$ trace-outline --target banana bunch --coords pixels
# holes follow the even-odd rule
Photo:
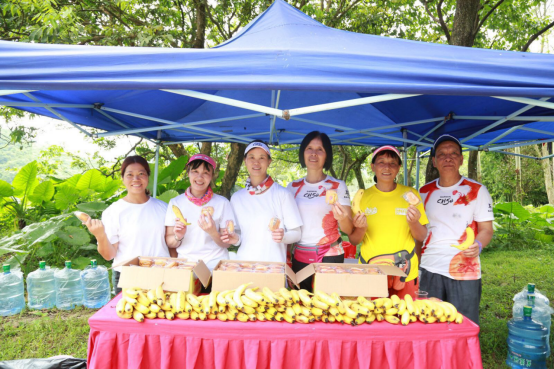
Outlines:
[[[209,295],[197,296],[182,291],[176,292],[164,292],[162,286],[146,292],[138,288],[126,289],[116,307],[117,314],[120,318],[129,319],[133,318],[139,322],[156,318],[172,320],[176,318],[180,319],[234,321],[281,321],[306,324],[318,321],[329,323],[340,322],[354,326],[362,324],[385,321],[389,323],[407,325],[418,320],[425,323],[446,322],[462,323],[463,317],[452,304],[438,300],[414,300],[407,294],[404,300],[395,295],[388,298],[380,298],[371,301],[361,296],[356,299],[342,299],[336,292],[330,295],[322,291],[309,292],[305,290],[288,290],[282,287],[277,293],[264,286],[259,292],[257,288],[248,288],[253,283],[246,283],[236,289],[219,292],[213,290]]]

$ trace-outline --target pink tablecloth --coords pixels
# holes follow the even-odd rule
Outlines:
[[[156,319],[142,323],[118,318],[115,311],[119,295],[89,319],[90,331],[88,350],[88,369],[157,368],[299,368],[337,369],[374,368],[385,369],[482,368],[478,326],[466,319],[463,324],[425,324],[417,322],[404,327],[382,322],[353,327],[336,323],[291,324],[283,322],[235,322],[176,320],[172,321]]]

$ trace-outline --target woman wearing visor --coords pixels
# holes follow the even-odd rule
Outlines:
[[[272,177],[268,175],[267,171],[271,163],[271,154],[267,145],[261,141],[255,140],[246,147],[244,154],[244,162],[249,174],[245,187],[234,194],[230,200],[236,217],[242,240],[237,253],[237,260],[286,262],[286,245],[299,241],[301,233],[302,220],[293,197],[289,191],[273,181]]]
[[[299,161],[302,167],[308,169],[305,177],[289,183],[287,188],[294,197],[302,218],[302,237],[293,247],[292,269],[295,273],[301,270],[309,264],[317,262],[338,263],[344,263],[344,250],[342,246],[341,231],[348,235],[352,232],[353,226],[351,217],[350,198],[345,182],[334,178],[324,173],[324,169],[328,171],[332,166],[333,155],[331,143],[329,137],[324,133],[314,131],[306,135],[300,146],[299,153]],[[301,288],[312,291],[312,278],[308,278],[300,283]]]
[[[395,294],[402,298],[409,293],[413,298],[418,288],[418,272],[419,262],[416,250],[416,240],[420,245],[426,237],[428,220],[418,190],[396,183],[396,178],[402,164],[400,154],[396,148],[387,145],[376,149],[372,155],[371,167],[375,175],[376,184],[364,192],[362,198],[354,197],[358,204],[353,204],[353,208],[359,207],[360,212],[353,215],[355,228],[349,239],[354,244],[363,243],[360,249],[359,263],[393,265],[403,270],[407,277],[389,277],[389,295]]]

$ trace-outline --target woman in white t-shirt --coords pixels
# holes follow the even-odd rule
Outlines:
[[[349,235],[353,229],[351,214],[349,193],[344,181],[336,179],[324,173],[324,169],[328,171],[332,166],[333,155],[331,141],[325,133],[314,131],[306,135],[301,144],[299,151],[299,160],[302,167],[308,169],[305,177],[289,183],[287,188],[294,197],[302,217],[302,237],[293,247],[292,270],[297,273],[309,264],[316,262],[339,263],[344,263],[344,250],[342,246],[341,231]],[[301,282],[301,287],[311,291],[313,279],[309,278]]]
[[[107,260],[113,260],[114,265],[140,255],[168,257],[169,253],[165,240],[165,233],[164,220],[167,207],[166,202],[150,197],[147,187],[149,182],[150,168],[146,160],[139,156],[129,156],[123,162],[121,168],[123,183],[127,190],[127,195],[109,206],[102,214],[102,220],[90,219],[85,223],[90,232],[96,237],[98,244],[98,252]],[[120,268],[116,267],[113,274],[113,280],[116,294],[122,290],[116,287],[119,280]]]
[[[224,242],[220,230],[227,229],[230,222],[235,223],[235,218],[229,200],[222,196],[213,193],[210,185],[213,178],[216,165],[215,160],[206,155],[197,154],[190,157],[186,168],[190,182],[190,186],[185,193],[171,199],[165,217],[166,234],[165,238],[168,246],[177,250],[178,257],[194,261],[202,260],[211,271],[221,259],[229,259],[228,248],[231,244],[238,244],[239,238],[238,233],[226,234]],[[176,216],[171,207],[177,206],[180,210],[188,225],[183,224]]]
[[[296,204],[290,192],[276,182],[266,173],[271,163],[271,155],[268,146],[261,141],[257,140],[250,143],[245,149],[244,160],[249,176],[245,188],[238,191],[232,196],[231,201],[241,234],[242,239],[237,254],[238,260],[259,261],[286,262],[286,244],[296,242],[300,239],[301,233],[302,220]],[[274,230],[270,230],[270,222]],[[278,223],[273,220],[278,219]]]

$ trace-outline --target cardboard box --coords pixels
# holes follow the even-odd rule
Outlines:
[[[222,263],[228,262],[235,263],[242,263],[238,260],[221,260],[214,269],[212,275],[212,290],[215,291],[233,290],[245,283],[253,282],[248,288],[260,288],[267,287],[273,291],[277,291],[281,288],[286,286],[286,279],[287,277],[296,285],[296,276],[295,274],[286,263],[252,261],[247,261],[248,263],[255,264],[253,263],[266,265],[275,264],[284,265],[284,273],[254,273],[231,271],[223,271],[218,269]]]
[[[196,294],[201,290],[201,284],[206,288],[210,281],[210,271],[201,260],[192,270],[188,269],[166,268],[144,267],[139,267],[139,257],[134,258],[111,267],[113,268],[121,266],[121,273],[118,285],[121,288],[130,288],[137,287],[145,289],[152,289],[156,288],[163,283],[163,289],[171,292],[183,291]],[[187,261],[187,259],[156,257],[157,259],[161,259],[181,261]]]
[[[345,268],[354,267],[353,265],[337,263],[315,263],[307,266],[296,274],[296,279],[295,283],[299,283],[314,274],[314,290],[320,290],[329,294],[336,292],[341,296],[348,296],[355,297],[359,296],[370,297],[389,297],[387,276],[407,276],[404,272],[397,267],[391,266],[364,264],[357,264],[355,267],[365,269],[374,268],[379,270],[383,274],[355,274],[345,273],[341,274],[329,273],[320,273],[316,272],[316,266],[339,266]]]

